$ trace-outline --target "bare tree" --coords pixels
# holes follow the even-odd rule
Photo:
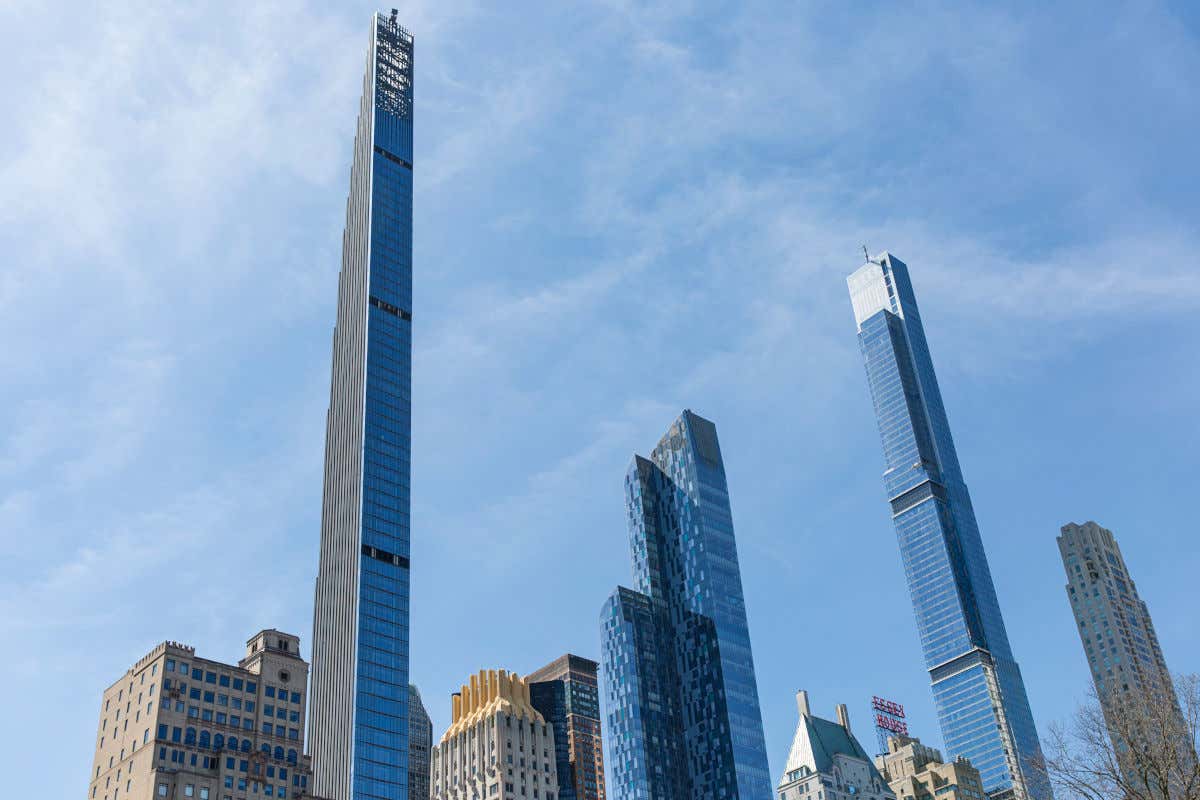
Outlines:
[[[1079,707],[1066,725],[1052,725],[1042,766],[1059,800],[1200,800],[1200,762],[1197,758],[1198,735],[1200,731],[1200,676],[1188,675],[1177,678],[1174,685],[1139,690],[1127,689],[1102,696],[1093,689],[1088,700]]]

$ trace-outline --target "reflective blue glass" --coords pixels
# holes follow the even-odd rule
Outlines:
[[[602,610],[604,688],[608,718],[608,758],[614,783],[609,789],[615,800],[675,798],[766,798],[771,790],[756,683],[724,466],[714,424],[686,410],[654,449],[651,459],[636,457],[626,478],[627,512],[636,591],[620,587]]]
[[[993,796],[1013,796],[1020,800],[1048,800],[1051,790],[1036,766],[1040,758],[1040,747],[1020,671],[1012,655],[977,523],[959,464],[906,264],[887,253],[861,267],[848,281],[885,461],[884,480],[938,715],[948,755],[967,757],[980,771],[985,789]]]
[[[330,407],[327,423],[325,479],[320,562],[317,581],[310,718],[315,794],[338,800],[408,800],[408,718],[410,498],[412,235],[412,36],[398,24],[394,14],[374,16],[352,165],[335,329]]]

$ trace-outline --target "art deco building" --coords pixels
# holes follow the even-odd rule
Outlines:
[[[724,800],[761,800],[772,792],[726,477],[715,425],[686,409],[655,447],[649,460],[636,455],[624,483],[636,590],[618,587],[601,610],[603,682],[606,706],[606,761],[611,771],[610,796],[618,800],[674,800],[678,798],[720,798]]]
[[[433,743],[433,730],[430,718],[423,704],[419,691],[415,685],[409,684],[409,800],[430,800],[430,771],[431,751]]]
[[[556,767],[559,781],[558,800],[605,800],[605,789],[601,737],[601,723],[598,690],[598,663],[569,653],[527,676],[532,704],[554,728],[556,748]]]
[[[398,24],[394,13],[375,15],[372,22],[351,167],[332,353],[331,389],[327,419],[320,549],[314,611],[311,747],[316,792],[333,800],[408,800],[409,585],[412,274],[413,124],[413,37]]]
[[[837,705],[837,722],[813,716],[810,709],[807,693],[801,690],[797,695],[799,719],[782,778],[777,786],[777,800],[896,800],[895,796],[868,755],[851,731],[846,705]]]
[[[1146,604],[1141,599],[1113,534],[1090,520],[1082,525],[1071,523],[1063,526],[1057,540],[1068,582],[1066,588],[1095,687],[1106,714],[1113,714],[1124,697],[1144,706],[1147,700],[1160,692],[1168,704],[1178,708],[1171,678]],[[1186,729],[1181,711],[1177,722],[1181,732]]]
[[[1012,653],[969,494],[960,467],[906,264],[886,252],[862,265],[847,280],[884,453],[884,481],[945,745],[952,757],[965,756],[980,772],[986,791],[995,798],[1048,800],[1051,788],[1038,771],[1040,745],[1021,674]]]
[[[888,738],[888,752],[876,757],[875,764],[898,800],[984,800],[985,796],[979,772],[966,759],[960,758],[948,763],[943,762],[940,751],[924,745],[916,738],[899,736]]]
[[[556,800],[558,787],[554,729],[532,705],[527,681],[504,670],[486,670],[474,675],[452,698],[452,723],[432,752],[431,764],[432,800]]]
[[[308,664],[300,657],[298,637],[275,630],[263,630],[247,641],[245,657],[235,665],[196,656],[194,647],[169,641],[162,643],[139,660],[103,694],[91,780],[87,796],[93,800],[238,800],[307,797],[311,771],[303,752]]]

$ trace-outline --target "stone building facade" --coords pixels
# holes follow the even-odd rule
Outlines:
[[[195,647],[171,641],[163,642],[145,655],[103,693],[88,798],[99,800],[246,800],[306,797],[312,768],[303,754],[308,664],[301,658],[297,636],[268,628],[248,639],[245,657],[235,665],[196,656]]]
[[[431,800],[557,800],[558,780],[555,759],[554,729],[531,704],[528,683],[515,674],[500,670],[486,670],[474,675],[452,698],[452,723],[431,753]]]

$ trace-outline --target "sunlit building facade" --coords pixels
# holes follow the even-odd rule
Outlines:
[[[884,453],[884,479],[945,745],[951,757],[965,756],[979,770],[985,789],[993,798],[1013,797],[1017,800],[1046,800],[1051,792],[1038,770],[1040,746],[1021,674],[1012,654],[968,490],[963,479],[906,264],[886,253],[865,263],[847,279]]]
[[[598,662],[572,654],[566,654],[527,676],[532,704],[554,729],[559,800],[606,800],[598,681]]]
[[[409,564],[413,138],[413,39],[392,14],[373,17],[352,161],[333,344],[331,392],[327,420],[320,554],[315,597],[310,729],[316,794],[335,800],[408,800]]]
[[[771,796],[771,785],[725,471],[714,424],[686,409],[654,449],[649,460],[636,455],[625,480],[626,504],[636,589],[617,588],[602,609],[602,673],[606,707],[607,759],[612,780],[607,790],[614,800],[714,799],[749,800]]]

